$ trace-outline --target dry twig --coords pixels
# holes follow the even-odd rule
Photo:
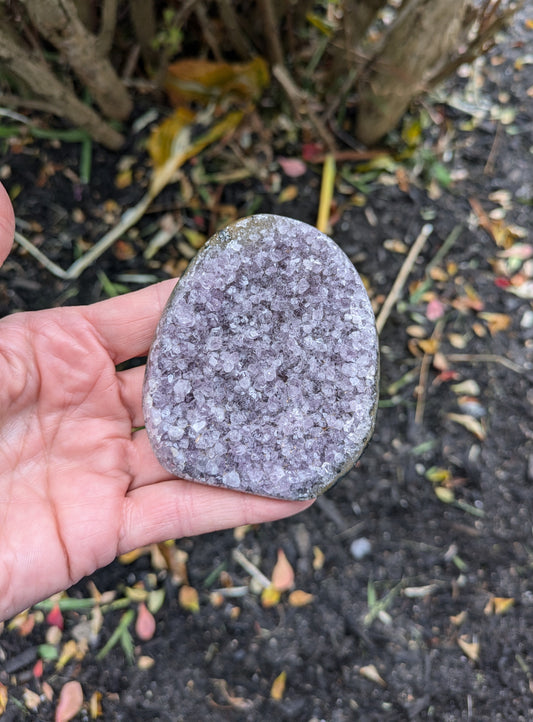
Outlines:
[[[416,261],[426,242],[433,230],[432,224],[425,224],[412,246],[386,299],[381,308],[376,321],[376,329],[380,335],[394,305],[398,299],[401,293],[407,279]]]

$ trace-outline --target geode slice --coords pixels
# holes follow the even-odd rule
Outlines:
[[[331,239],[305,223],[273,215],[257,215],[234,223],[210,239],[181,278],[163,312],[148,359],[143,394],[145,424],[155,455],[166,470],[181,478],[261,495],[292,500],[313,498],[327,489],[355,463],[372,433],[377,402],[378,342],[373,312],[363,284],[349,259]]]

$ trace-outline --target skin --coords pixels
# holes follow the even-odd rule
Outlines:
[[[147,353],[160,315],[175,282],[170,280],[124,296],[87,306],[14,314],[0,320],[0,620],[6,619],[34,603],[68,587],[121,554],[142,545],[252,523],[271,521],[304,510],[311,502],[285,502],[204,486],[171,477],[156,461],[144,430],[132,432],[132,428],[142,425],[141,394],[144,367],[116,372],[116,364]],[[4,261],[13,243],[14,218],[10,200],[0,184],[0,261]]]

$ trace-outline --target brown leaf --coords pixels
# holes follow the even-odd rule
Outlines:
[[[286,591],[293,587],[294,583],[294,571],[282,549],[278,549],[277,557],[277,561],[274,567],[272,575],[272,586],[280,592]]]
[[[183,59],[169,65],[164,83],[164,87],[172,104],[176,107],[197,103],[206,106],[213,102],[219,102],[224,98],[230,96],[242,101],[248,101],[258,99],[270,80],[267,62],[262,58],[258,56],[248,63],[229,63],[212,61],[201,59]]]
[[[285,691],[286,681],[286,672],[282,671],[275,679],[271,687],[270,694],[271,699],[276,701],[280,701],[283,697]]]
[[[200,608],[199,603],[198,593],[196,589],[192,587],[187,585],[183,585],[179,591],[179,603],[181,607],[187,611],[194,613],[198,612]]]
[[[492,336],[501,331],[504,331],[508,329],[511,323],[511,318],[508,314],[488,312],[482,312],[478,314],[481,319],[487,322],[488,328],[491,335]]]
[[[55,722],[67,722],[77,715],[83,704],[83,691],[81,685],[78,681],[73,680],[68,682],[62,687],[55,713]]]
[[[296,607],[300,607],[305,606],[311,603],[314,599],[313,595],[302,590],[295,590],[291,592],[288,599],[290,606]]]

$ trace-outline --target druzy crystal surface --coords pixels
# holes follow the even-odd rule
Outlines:
[[[148,359],[143,392],[145,424],[153,450],[164,469],[181,478],[266,496],[288,499],[308,499],[325,491],[356,462],[372,432],[377,401],[378,345],[373,312],[363,284],[349,259],[331,239],[305,223],[273,215],[258,215],[236,222],[210,239],[181,278],[163,312]]]

